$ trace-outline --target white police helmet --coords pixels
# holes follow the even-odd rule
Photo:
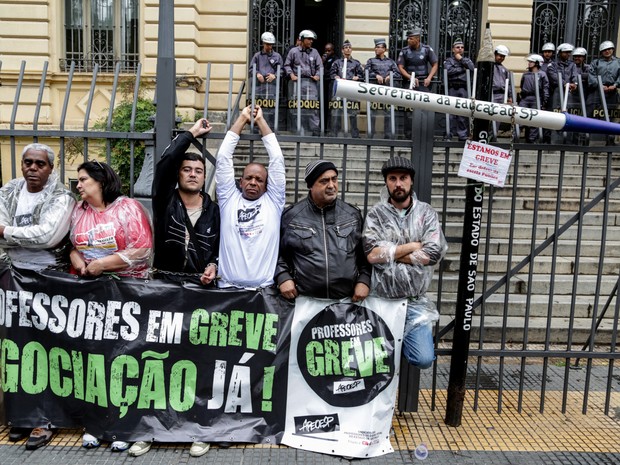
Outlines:
[[[580,47],[576,47],[573,52],[572,55],[575,56],[587,56],[587,52],[585,48]]]
[[[544,61],[544,59],[541,55],[532,53],[525,57],[526,61],[530,61],[534,62],[539,66],[541,66]]]
[[[600,44],[599,49],[601,52],[608,49],[615,49],[615,46],[613,42],[609,41],[605,41]]]
[[[310,30],[302,30],[299,34],[299,38],[301,39],[310,38],[316,40],[317,38],[317,36],[314,31]]]
[[[263,43],[270,44],[275,44],[276,40],[275,41],[275,36],[270,32],[264,32],[261,36],[261,40]]]
[[[545,43],[542,47],[542,51],[555,51],[555,46],[553,43],[549,42],[547,43]]]
[[[561,43],[557,48],[557,52],[571,52],[574,50],[574,46],[572,44],[568,43]]]
[[[499,45],[495,47],[494,52],[505,56],[507,57],[510,53],[509,48],[503,45]]]

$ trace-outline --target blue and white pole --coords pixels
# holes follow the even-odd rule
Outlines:
[[[338,80],[334,82],[334,91],[336,96],[353,100],[362,100],[410,108],[417,108],[426,110],[506,123],[513,124],[513,114],[515,124],[552,129],[550,130],[620,135],[620,124],[566,113],[553,112],[479,100],[456,97],[385,86],[356,81]]]

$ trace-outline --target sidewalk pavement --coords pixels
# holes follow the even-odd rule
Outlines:
[[[395,453],[370,459],[356,459],[351,462],[367,465],[418,464],[449,465],[533,465],[538,464],[561,465],[620,465],[620,376],[614,374],[611,387],[609,416],[604,414],[605,394],[604,376],[594,377],[589,389],[587,414],[582,414],[584,391],[567,392],[566,413],[561,412],[563,392],[557,388],[562,383],[549,383],[544,396],[544,413],[540,413],[541,396],[540,387],[533,386],[523,392],[521,413],[518,409],[519,392],[505,387],[502,391],[501,413],[498,413],[498,389],[481,389],[478,394],[477,408],[474,412],[475,393],[471,389],[467,392],[461,426],[454,428],[444,424],[446,405],[446,365],[439,365],[438,387],[433,411],[430,384],[430,372],[424,372],[418,412],[394,415],[392,443]],[[53,465],[164,464],[198,464],[202,463],[251,465],[308,464],[316,465],[347,464],[347,459],[280,446],[264,445],[238,445],[228,448],[220,448],[214,445],[204,457],[195,458],[189,457],[189,444],[157,444],[144,456],[135,458],[123,453],[111,453],[106,444],[99,448],[88,450],[81,448],[81,430],[61,430],[47,446],[35,451],[25,451],[24,442],[13,444],[8,441],[8,427],[0,427],[0,465]],[[485,365],[485,376],[497,376],[499,371]],[[557,377],[558,372],[549,371],[549,378]],[[600,375],[606,373],[607,367],[600,366]]]

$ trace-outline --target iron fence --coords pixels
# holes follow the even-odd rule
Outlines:
[[[549,389],[560,390],[563,396],[562,411],[566,410],[568,394],[578,389],[582,396],[582,411],[587,413],[594,376],[604,385],[604,411],[608,415],[620,383],[615,364],[618,359],[617,340],[620,305],[617,297],[620,265],[620,190],[620,169],[615,162],[620,151],[616,145],[605,146],[606,139],[593,137],[584,146],[570,143],[559,133],[553,145],[527,145],[500,136],[496,145],[513,150],[512,165],[504,189],[488,187],[480,236],[481,256],[473,310],[475,331],[470,353],[473,360],[469,387],[474,390],[477,409],[479,391],[489,388],[485,367],[496,363],[499,375],[491,384],[497,392],[497,410],[503,410],[505,389],[519,391],[518,407],[521,411],[524,392],[533,389],[540,391],[540,412],[544,411]],[[341,199],[358,205],[364,214],[376,202],[383,183],[379,167],[393,153],[411,158],[417,167],[416,188],[419,197],[438,209],[451,250],[437,272],[432,294],[443,316],[436,328],[437,362],[432,371],[433,407],[436,393],[437,365],[449,359],[452,319],[458,281],[459,252],[463,220],[465,181],[457,175],[463,144],[435,137],[436,122],[445,116],[414,110],[412,140],[373,138],[371,131],[360,138],[298,134],[299,124],[279,131],[278,137],[286,157],[289,202],[297,202],[303,195],[303,167],[315,158],[329,158],[340,168]],[[59,166],[62,182],[67,182],[67,140],[78,139],[83,142],[79,161],[101,156],[110,159],[110,142],[125,139],[131,144],[130,161],[133,168],[136,145],[154,143],[156,132],[139,132],[134,129],[141,77],[139,66],[134,79],[130,130],[111,130],[119,91],[120,68],[117,64],[110,93],[111,100],[104,128],[94,131],[89,122],[95,91],[101,86],[96,65],[93,71],[82,128],[66,126],[74,73],[70,68],[58,128],[45,128],[38,122],[48,77],[46,64],[43,70],[31,129],[17,127],[17,112],[20,107],[26,66],[23,62],[17,79],[10,121],[0,129],[0,142],[9,140],[11,177],[17,176],[18,145],[43,140],[59,147]],[[245,86],[235,91],[231,72],[225,121],[197,146],[213,164],[213,154],[242,104]],[[244,133],[236,155],[238,163],[266,160],[257,134]],[[400,411],[415,409],[418,382],[414,373],[404,373],[399,402]],[[210,67],[206,70],[204,117],[214,116],[209,107]],[[297,116],[301,110],[301,99],[297,93]],[[156,134],[169,140],[173,134]],[[138,175],[132,168],[131,180]]]

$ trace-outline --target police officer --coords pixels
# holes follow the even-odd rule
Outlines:
[[[556,48],[554,44],[550,42],[548,42],[542,45],[541,54],[543,58],[543,62],[540,69],[546,73],[548,67],[554,60],[554,56]]]
[[[612,41],[604,41],[599,45],[600,58],[593,60],[590,66],[589,77],[590,86],[596,89],[592,93],[595,97],[595,102],[600,104],[600,92],[598,88],[598,76],[601,76],[602,86],[608,110],[610,113],[610,120],[615,119],[613,113],[617,109],[618,101],[618,87],[620,87],[620,60],[614,56],[615,46]],[[610,137],[607,141],[608,145],[614,145],[614,139]]]
[[[585,48],[580,47],[576,47],[573,51],[572,55],[572,59],[575,64],[579,78],[580,83],[583,87],[584,95],[587,95],[588,83],[588,76],[590,65],[586,62],[587,52]]]
[[[399,54],[397,62],[399,70],[403,78],[402,85],[403,88],[414,88],[418,91],[428,92],[433,78],[437,72],[438,68],[438,60],[437,56],[431,47],[421,43],[421,30],[417,28],[407,32],[407,47],[403,48]],[[411,139],[411,111],[405,111],[404,128],[405,138]],[[415,79],[412,80],[412,76],[415,72]]]
[[[542,56],[537,54],[531,54],[526,57],[527,65],[527,70],[522,76],[520,85],[521,91],[519,95],[519,105],[526,108],[535,108],[540,109],[547,101],[549,97],[549,83],[548,78],[545,72],[541,70],[541,66],[544,60]],[[529,144],[535,142],[539,134],[539,129],[537,128],[526,126],[525,131],[526,140]],[[538,83],[538,95],[539,101],[537,101],[536,88]]]
[[[504,60],[510,54],[510,50],[505,45],[499,45],[495,47],[494,52],[495,61],[492,85],[493,102],[500,103],[504,103],[504,99],[506,86],[506,80],[510,78],[510,74],[503,64]],[[512,95],[510,86],[508,86],[508,94],[507,103],[512,103]]]
[[[331,68],[330,76],[332,80],[339,80],[343,79],[357,81],[363,80],[363,69],[360,61],[352,57],[352,45],[349,40],[345,40],[342,46],[342,51],[343,57],[336,60]],[[350,129],[352,137],[359,138],[359,130],[357,124],[357,115],[360,110],[353,108],[357,105],[359,109],[359,102],[350,102],[350,107],[347,111],[349,119]],[[343,100],[339,100],[334,99],[334,103],[339,103],[339,108],[333,108],[332,121],[332,131],[337,134],[341,126],[341,118],[344,113],[342,108]],[[345,59],[346,61],[346,72],[345,69]]]
[[[325,108],[324,114],[326,125],[326,130],[329,134],[331,131],[331,117],[330,113],[331,111],[329,103],[332,95],[332,81],[330,73],[331,71],[331,67],[338,57],[335,50],[335,46],[329,42],[324,47],[324,52],[322,56],[323,68],[323,78],[324,82],[323,93],[323,100]]]
[[[561,96],[565,90],[564,86],[569,83],[569,92],[573,94],[570,98],[570,103],[573,104],[577,101],[573,98],[579,78],[575,64],[570,60],[570,56],[574,49],[573,45],[568,43],[563,43],[558,46],[556,60],[551,63],[547,68],[547,75],[549,79],[550,89],[552,104],[551,108],[559,110],[562,106]],[[562,89],[559,88],[560,78],[561,75]]]
[[[542,45],[541,54],[543,58],[543,62],[541,66],[541,71],[546,73],[550,64],[554,61],[556,47],[555,47],[554,43],[548,42]],[[551,134],[551,130],[547,129],[543,129],[543,143],[550,143]],[[551,99],[548,99],[542,108],[544,110],[550,111],[552,106]]]
[[[605,96],[608,106],[618,104],[618,95],[617,90],[620,85],[620,60],[614,56],[615,46],[611,41],[604,41],[599,45],[600,58],[596,59],[591,63],[589,73],[589,82],[592,87],[598,87],[598,81],[597,76],[601,76]]]
[[[401,77],[397,63],[386,55],[387,49],[387,44],[385,38],[374,38],[375,48],[375,57],[369,58],[364,69],[368,71],[369,82],[377,84],[391,86],[396,86],[397,81],[400,84]],[[383,108],[371,112],[371,122],[372,132],[374,135],[376,118],[378,112],[382,112],[384,116],[384,138],[394,137],[391,130],[391,113],[390,106],[384,105]]]
[[[464,56],[464,42],[460,39],[456,39],[452,46],[452,56],[445,60],[444,65],[444,69],[446,69],[448,77],[448,92],[450,96],[468,98],[467,85],[467,74],[470,73],[470,78],[474,68],[474,63],[468,58]],[[445,136],[451,139],[453,132],[457,135],[459,140],[463,141],[467,139],[469,132],[469,122],[468,118],[464,116],[450,115],[450,132]]]
[[[270,32],[264,32],[261,36],[263,48],[252,57],[249,69],[250,79],[253,79],[254,64],[256,68],[256,80],[255,97],[261,99],[260,106],[263,110],[263,116],[270,127],[274,127],[275,103],[276,96],[278,92],[277,86],[278,66],[281,77],[284,71],[282,55],[272,49],[275,43],[275,36]]]
[[[579,84],[582,88],[586,106],[586,111],[588,116],[591,116],[591,108],[589,107],[590,91],[588,80],[590,65],[586,62],[587,52],[585,48],[577,47],[573,50],[572,57],[573,61],[575,64],[579,78]]]
[[[318,102],[319,102],[319,85],[322,60],[317,50],[312,47],[314,41],[317,37],[313,31],[309,30],[302,30],[299,35],[301,41],[301,45],[293,48],[289,51],[284,64],[285,73],[289,78],[291,83],[301,86],[301,102],[308,107],[303,113],[308,117],[302,118],[302,127],[307,128],[312,131],[312,136],[318,136],[320,126]],[[289,101],[297,100],[296,85],[291,85],[289,89]],[[300,75],[298,76],[298,67],[300,67]],[[296,114],[296,109],[292,109],[293,113]]]

